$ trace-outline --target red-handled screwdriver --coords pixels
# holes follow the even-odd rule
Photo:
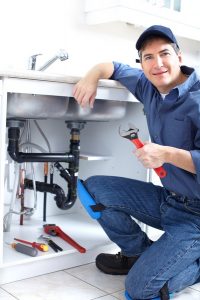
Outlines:
[[[44,252],[48,251],[48,245],[43,243],[30,242],[28,241],[16,238],[13,239],[19,242],[31,245],[32,247]]]
[[[138,138],[138,133],[139,129],[134,126],[135,125],[129,124],[130,128],[127,130],[120,129],[122,128],[120,126],[119,131],[120,136],[121,136],[128,139],[134,144],[137,149],[142,148],[144,145],[142,141]],[[156,173],[160,178],[164,178],[167,174],[166,170],[161,166],[162,167],[154,168],[154,170]]]

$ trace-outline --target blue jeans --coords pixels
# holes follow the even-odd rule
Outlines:
[[[96,202],[101,203],[107,208],[102,211],[101,217],[98,221],[110,239],[120,247],[123,255],[128,256],[140,255],[140,257],[132,267],[127,276],[125,284],[125,288],[132,299],[146,299],[153,298],[159,295],[159,291],[167,281],[169,292],[177,292],[199,281],[200,275],[200,199],[196,199],[190,200],[185,197],[173,196],[165,188],[148,183],[126,178],[110,176],[93,176],[85,181],[86,186]],[[150,240],[133,218],[153,227],[164,231],[163,235],[155,242],[151,245]]]

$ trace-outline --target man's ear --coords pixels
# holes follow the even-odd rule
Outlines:
[[[183,59],[182,54],[181,50],[180,52],[179,50],[178,57],[180,64],[182,64]]]

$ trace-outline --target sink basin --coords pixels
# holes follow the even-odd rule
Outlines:
[[[94,105],[92,109],[89,107],[82,108],[74,99],[75,98],[69,98],[68,109],[65,118],[70,121],[82,120],[87,121],[104,121],[115,120],[120,119],[125,116],[126,110],[126,102],[124,101],[120,101],[106,100],[96,99]]]
[[[39,119],[54,118],[58,119],[64,117],[67,111],[68,105],[68,98],[64,97],[41,95],[24,94],[12,93],[8,93],[7,98],[7,114],[8,118],[13,118],[28,119]]]
[[[17,93],[8,93],[7,114],[7,118],[28,119],[63,119],[67,121],[103,121],[116,120],[121,118],[125,116],[126,110],[126,101],[103,100],[97,99],[95,101],[94,108],[92,109],[88,107],[84,108],[80,107],[73,97],[52,96],[44,95],[19,94]]]

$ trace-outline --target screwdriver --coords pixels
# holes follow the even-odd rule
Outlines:
[[[38,250],[32,247],[30,247],[26,245],[19,243],[12,243],[10,244],[12,248],[13,248],[18,252],[34,257],[37,256],[38,252]]]
[[[31,242],[24,240],[16,238],[13,239],[19,242],[31,245],[32,247],[37,249],[41,251],[45,251],[44,252],[48,251],[48,245],[41,243]]]

